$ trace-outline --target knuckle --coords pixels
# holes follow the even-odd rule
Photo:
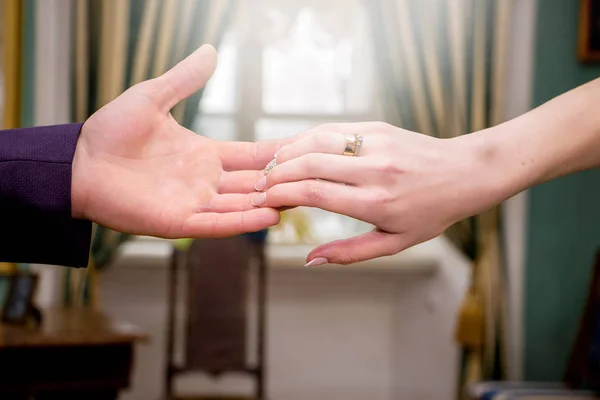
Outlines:
[[[321,183],[317,181],[309,181],[304,184],[303,189],[303,196],[309,204],[314,204],[322,202],[326,198],[325,189]]]
[[[361,261],[362,260],[358,257],[352,254],[344,254],[338,259],[338,263],[342,265],[348,265],[356,263]]]
[[[391,175],[396,175],[402,173],[403,171],[398,162],[394,159],[390,157],[383,157],[378,163],[376,167],[381,176],[384,177]]]

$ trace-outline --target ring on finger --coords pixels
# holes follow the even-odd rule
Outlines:
[[[344,156],[358,156],[363,143],[363,136],[355,134],[351,135],[347,134],[344,134],[345,141],[345,145],[343,153]]]
[[[277,165],[276,160],[277,159],[274,159],[268,163],[263,172],[264,172],[264,175],[266,175]]]

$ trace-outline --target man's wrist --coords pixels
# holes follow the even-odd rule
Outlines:
[[[86,214],[85,210],[87,202],[87,198],[85,186],[85,158],[86,152],[82,142],[81,135],[77,142],[72,164],[71,196],[71,205],[72,217],[76,219],[86,219]]]

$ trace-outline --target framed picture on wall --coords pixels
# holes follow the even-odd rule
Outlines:
[[[582,62],[600,62],[600,0],[581,0],[579,30],[578,59]]]

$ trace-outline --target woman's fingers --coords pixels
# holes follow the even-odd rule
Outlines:
[[[278,165],[265,176],[263,175],[255,184],[255,189],[261,191],[281,183],[299,181],[310,179],[321,179],[335,182],[355,185],[363,182],[367,174],[364,170],[369,166],[364,161],[353,157],[347,157],[318,153],[310,153],[290,160],[282,164]]]
[[[263,230],[280,222],[280,214],[276,210],[265,208],[263,209],[254,209],[241,212],[219,213],[197,213],[188,218],[183,227],[180,237],[198,238],[205,237],[226,237],[249,232],[253,232]]]
[[[413,245],[408,239],[405,234],[392,234],[376,230],[352,238],[335,241],[321,246],[311,251],[307,258],[307,262],[306,266],[316,266],[328,263],[335,264],[350,264],[383,256],[387,256],[395,254]]]
[[[345,135],[339,132],[325,131],[316,131],[299,140],[284,146],[278,151],[276,156],[278,164],[312,153],[321,153],[334,155],[343,155],[345,144]]]
[[[356,187],[320,180],[306,180],[294,182],[282,183],[271,188],[264,192],[250,194],[251,203],[256,206],[275,208],[294,206],[301,206],[314,207],[360,219],[371,219],[373,206],[376,202],[375,198],[363,189]]]
[[[364,142],[360,151],[360,155],[370,154],[374,153],[373,149],[378,146],[374,142],[380,141],[378,133],[386,132],[391,126],[380,122],[361,122],[359,123],[345,123],[325,124],[307,131],[300,135],[297,135],[293,141],[283,144],[277,153],[277,157],[278,164],[280,164],[309,153],[323,153],[328,154],[343,155],[345,147],[346,136],[360,135],[364,135]]]

